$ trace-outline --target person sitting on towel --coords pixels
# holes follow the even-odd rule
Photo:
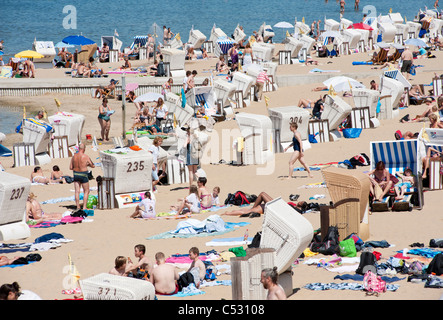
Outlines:
[[[157,265],[156,267],[152,269],[152,272],[149,280],[154,286],[156,294],[163,295],[172,295],[178,293],[179,288],[177,282],[179,275],[175,266],[166,263],[165,256],[163,252],[158,252],[155,254],[155,258]]]

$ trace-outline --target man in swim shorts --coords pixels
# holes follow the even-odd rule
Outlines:
[[[175,266],[165,263],[165,256],[163,252],[157,252],[155,255],[155,259],[158,266],[152,269],[151,276],[149,280],[153,284],[155,288],[156,294],[163,295],[172,295],[178,293],[178,287],[177,280],[179,279],[179,275]]]
[[[81,208],[79,203],[80,189],[83,188],[84,197],[83,198],[83,209],[86,209],[89,193],[89,186],[88,167],[94,168],[95,166],[89,156],[85,154],[85,146],[82,142],[79,146],[79,151],[72,157],[70,165],[70,170],[73,170],[74,183],[75,191],[75,200],[77,209]]]

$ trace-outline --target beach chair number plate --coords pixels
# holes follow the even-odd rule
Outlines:
[[[128,162],[128,167],[127,172],[133,172],[140,171],[144,170],[145,166],[144,165],[144,161],[138,161],[140,162],[134,161],[136,162]]]

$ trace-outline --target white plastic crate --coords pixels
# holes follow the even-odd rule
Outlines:
[[[262,234],[260,244],[260,248],[273,248],[276,252],[275,264],[278,274],[288,270],[292,264],[308,246],[312,240],[313,234],[313,228],[311,223],[279,197],[265,204],[264,220],[262,227]]]
[[[25,219],[26,203],[30,191],[31,183],[29,179],[16,175],[5,172],[0,173],[0,241],[5,241],[15,239],[22,239],[30,236],[30,231]]]
[[[114,178],[115,184],[115,194],[151,190],[152,188],[152,170],[153,158],[151,153],[145,150],[136,151],[126,148],[122,150],[123,154],[115,153],[108,153],[100,150],[100,156],[102,164],[103,174],[104,178]]]
[[[83,280],[79,280],[80,286],[85,300],[155,300],[155,289],[153,284],[149,281],[127,277],[118,276],[106,273],[102,273]]]

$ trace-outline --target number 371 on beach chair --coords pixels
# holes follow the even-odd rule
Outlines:
[[[419,154],[419,141],[414,139],[407,140],[387,141],[378,141],[370,143],[371,155],[371,170],[375,169],[376,164],[380,161],[383,161],[387,170],[394,176],[397,174],[403,174],[406,168],[410,168],[413,174],[416,178],[416,184],[411,188],[406,189],[404,200],[395,200],[395,192],[392,187],[382,202],[373,202],[373,211],[387,211],[391,201],[393,210],[404,211],[408,211],[411,202],[414,208],[421,210],[424,204],[423,190],[422,167],[421,158]]]

